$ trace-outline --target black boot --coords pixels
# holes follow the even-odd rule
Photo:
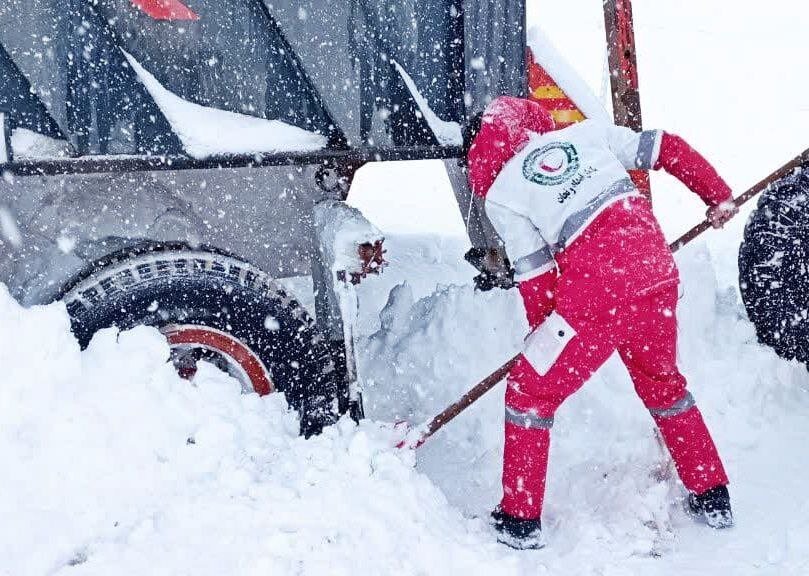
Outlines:
[[[721,485],[700,494],[689,494],[687,501],[687,511],[694,517],[705,521],[708,526],[717,529],[730,528],[734,523],[727,486]]]
[[[512,548],[520,550],[533,549],[539,549],[543,547],[544,543],[541,539],[541,523],[540,519],[523,519],[511,516],[503,512],[499,506],[491,513],[493,525],[498,533],[498,541]]]

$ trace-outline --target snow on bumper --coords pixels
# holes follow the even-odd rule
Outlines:
[[[328,268],[343,279],[349,279],[354,285],[367,275],[379,273],[385,265],[383,244],[384,238],[382,232],[366,219],[359,210],[337,200],[326,200],[316,205],[314,210],[315,224],[319,234],[319,249],[324,262]]]

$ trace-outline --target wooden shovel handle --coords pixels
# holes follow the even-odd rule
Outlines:
[[[431,436],[456,417],[506,377],[519,358],[519,354],[512,358],[488,376],[430,421],[415,443],[402,443],[415,449],[420,446]],[[750,188],[734,200],[735,206],[740,206],[754,197],[773,183],[809,162],[809,148]],[[706,220],[697,225],[670,245],[670,249],[675,252],[711,227],[710,222]]]
[[[732,201],[736,206],[740,207],[776,181],[786,176],[796,169],[809,163],[809,148],[757,183]],[[699,236],[712,226],[707,218],[695,226],[672,243],[669,246],[672,252],[675,252]]]

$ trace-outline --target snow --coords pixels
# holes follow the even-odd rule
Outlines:
[[[672,476],[669,461],[655,439],[652,420],[632,391],[631,381],[617,356],[557,412],[545,518],[548,547],[538,554],[514,554],[519,573],[530,574],[543,567],[550,573],[593,574],[710,574],[722,570],[735,574],[803,574],[809,567],[809,542],[804,521],[809,505],[800,496],[808,466],[800,456],[806,430],[805,418],[809,405],[809,378],[804,367],[778,359],[770,350],[758,345],[735,292],[719,288],[707,247],[699,243],[677,255],[683,274],[682,298],[678,310],[681,326],[680,353],[682,366],[728,467],[738,526],[727,532],[713,532],[687,518],[679,507],[683,491]],[[418,424],[433,416],[519,349],[526,327],[516,294],[505,292],[476,293],[467,285],[446,286],[419,300],[402,280],[423,266],[409,253],[400,261],[392,249],[390,272],[398,271],[400,277],[383,276],[382,281],[394,286],[379,325],[361,344],[360,374],[365,376],[366,411],[374,418],[389,421],[404,419]],[[417,468],[428,475],[466,516],[484,515],[499,499],[503,389],[502,385],[430,441],[418,453]]]
[[[69,155],[70,151],[67,141],[46,136],[24,128],[16,128],[11,135],[11,144],[15,159],[31,159],[54,158],[65,157]]]
[[[719,534],[690,521],[679,508],[680,491],[655,440],[651,420],[634,394],[624,368],[614,359],[559,411],[555,428],[545,522],[548,546],[543,552],[516,553],[497,544],[482,519],[498,499],[502,425],[502,385],[430,441],[417,454],[392,448],[395,434],[385,422],[426,420],[517,350],[526,327],[516,293],[501,291],[478,293],[457,278],[469,273],[465,264],[444,267],[430,255],[463,251],[462,238],[393,237],[391,272],[358,287],[374,294],[361,308],[360,368],[370,420],[358,427],[346,419],[317,439],[303,440],[281,396],[241,395],[238,382],[205,365],[192,385],[178,378],[167,361],[169,349],[156,331],[144,327],[120,334],[112,329],[99,333],[86,351],[79,352],[62,305],[22,309],[0,288],[0,422],[0,514],[15,521],[0,524],[0,574],[218,574],[224,572],[289,574],[444,574],[448,573],[699,574],[728,570],[734,574],[802,574],[809,566],[808,502],[800,497],[809,465],[802,457],[809,400],[805,367],[779,360],[770,350],[758,345],[734,292],[719,289],[706,247],[700,244],[679,254],[684,283],[680,308],[682,365],[728,466],[739,526]],[[382,307],[379,294],[390,294]]]
[[[555,81],[564,92],[577,106],[586,117],[604,122],[611,122],[612,118],[607,112],[604,105],[598,99],[593,92],[570,65],[562,54],[556,49],[543,31],[539,26],[532,26],[529,30],[527,36],[527,42],[536,60]]]
[[[220,154],[240,154],[286,152],[313,152],[323,148],[328,144],[325,136],[313,133],[277,120],[269,120],[203,106],[185,100],[169,91],[131,55],[123,51],[128,61],[181,140],[187,153],[198,159]]]
[[[795,575],[809,574],[809,500],[804,497],[809,468],[805,453],[809,407],[809,376],[804,366],[781,360],[758,343],[738,297],[735,263],[744,215],[723,232],[711,232],[676,255],[682,278],[680,363],[728,468],[738,526],[720,533],[693,523],[680,509],[681,490],[654,436],[651,418],[634,395],[626,371],[615,357],[559,411],[555,425],[544,526],[548,547],[538,552],[515,552],[496,544],[483,519],[499,497],[503,389],[502,384],[414,454],[393,449],[392,421],[424,422],[518,350],[526,327],[515,292],[475,293],[470,285],[474,270],[464,262],[463,221],[437,162],[369,166],[360,170],[351,199],[385,232],[390,265],[382,276],[360,284],[359,367],[369,419],[358,427],[346,420],[310,441],[296,437],[297,423],[280,396],[241,395],[239,383],[204,365],[192,385],[178,378],[167,362],[167,346],[152,329],[100,333],[84,353],[78,350],[62,305],[21,309],[0,286],[0,560],[0,576],[55,574],[358,574]],[[809,8],[801,3],[773,0],[768,6],[695,2],[686,13],[678,3],[634,2],[645,124],[678,131],[710,156],[738,190],[753,182],[803,147],[809,119],[802,99],[806,80],[790,68],[799,69]],[[601,0],[586,0],[572,19],[566,3],[542,3],[543,25],[569,61],[593,64],[579,74],[593,87],[603,75]],[[703,209],[670,179],[654,176],[655,207],[671,238],[702,217]],[[748,92],[751,71],[772,90]],[[14,228],[5,223],[2,233],[13,238]]]
[[[399,162],[373,163],[365,165],[356,173],[348,199],[349,203],[361,207],[363,214],[387,234],[429,234],[445,236],[463,236],[466,229],[457,203],[451,190],[450,181],[443,163],[439,161],[403,161]]]
[[[384,237],[380,230],[368,221],[358,209],[338,200],[325,200],[316,205],[314,211],[315,226],[319,233],[320,249],[322,255],[329,268],[334,272],[341,271],[359,273],[363,271],[363,264],[359,258],[358,247],[366,243],[372,244],[383,241]]]
[[[452,145],[460,146],[463,140],[461,126],[456,122],[446,121],[438,117],[429,105],[425,97],[421,94],[412,78],[400,64],[394,60],[391,60],[407,86],[429,126],[438,140],[439,144],[447,146]]]
[[[280,396],[241,395],[240,383],[205,365],[192,385],[177,376],[168,361],[168,346],[155,330],[142,327],[119,335],[112,329],[98,334],[86,352],[80,352],[69,331],[69,322],[62,305],[23,310],[0,287],[0,365],[4,366],[0,389],[0,514],[0,574],[220,574],[233,571],[243,574],[279,574],[422,573],[456,567],[494,570],[501,551],[494,543],[470,554],[479,543],[480,524],[463,517],[431,482],[412,467],[412,453],[392,449],[391,429],[369,422],[357,427],[347,419],[310,442],[297,437],[298,424]],[[402,546],[420,553],[402,557]]]
[[[0,204],[0,247],[2,247],[3,241],[7,241],[10,245],[19,248],[22,244],[22,236],[15,220],[10,211],[4,206]]]

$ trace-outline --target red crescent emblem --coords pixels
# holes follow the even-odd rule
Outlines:
[[[541,169],[547,172],[555,172],[560,170],[564,164],[564,159],[559,159],[558,163],[555,167],[547,163],[547,160],[543,159],[540,165]]]

